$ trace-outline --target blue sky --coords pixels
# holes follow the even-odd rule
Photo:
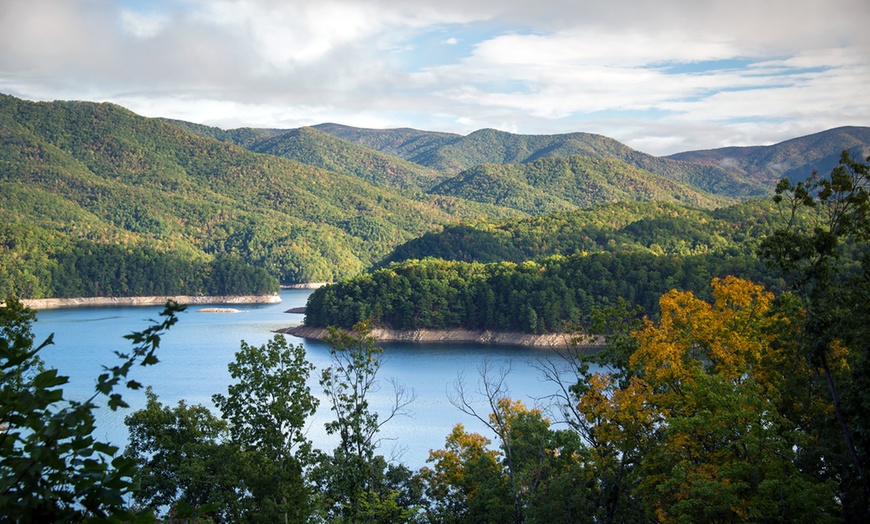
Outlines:
[[[34,100],[72,99],[116,102],[144,115],[177,118],[227,128],[244,126],[290,128],[326,122],[377,128],[405,127],[465,134],[485,126],[518,133],[541,134],[581,131],[605,134],[642,151],[657,154],[734,145],[768,144],[842,125],[870,125],[870,0],[612,0],[604,1],[552,0],[369,0],[3,0],[0,4],[0,92]]]

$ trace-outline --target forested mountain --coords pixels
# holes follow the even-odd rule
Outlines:
[[[632,149],[613,139],[589,133],[574,133],[550,135],[520,135],[489,129],[478,130],[468,135],[431,134],[414,130],[379,130],[350,128],[331,124],[317,127],[345,139],[400,156],[410,161],[450,173],[456,173],[483,164],[511,164],[532,162],[542,158],[580,156],[615,159],[678,182],[686,183],[708,192],[724,196],[743,197],[761,196],[770,192],[769,187],[735,173],[713,166],[696,164],[652,156]]]
[[[173,251],[194,259],[231,255],[264,269],[283,282],[328,281],[355,274],[384,256],[394,245],[420,235],[436,225],[483,216],[507,216],[507,211],[442,196],[414,199],[387,188],[378,188],[353,176],[332,172],[278,157],[253,153],[234,145],[200,137],[165,121],[144,118],[116,105],[78,102],[31,103],[5,95],[0,98],[0,163],[0,203],[3,222],[25,224],[79,238],[124,245],[149,245],[160,251]],[[17,258],[13,251],[4,250],[4,265]]]
[[[225,130],[220,128],[174,119],[159,118],[161,120],[183,128],[199,136],[232,143],[246,148],[253,143],[287,132],[287,130],[279,129],[249,128],[241,128]]]
[[[697,207],[708,208],[721,206],[732,201],[725,197],[719,197],[632,166],[620,160],[583,156],[541,158],[528,163],[495,165],[485,164],[465,171],[433,188],[430,193],[453,196],[475,201],[509,207],[531,214],[545,214],[605,202],[628,201],[661,201],[678,202]]]
[[[446,178],[446,174],[399,158],[370,149],[311,127],[305,127],[274,136],[260,139],[245,146],[253,151],[284,157],[333,171],[353,175],[374,184],[418,191],[425,191]]]
[[[267,129],[255,137],[246,129],[223,131],[202,126],[186,125],[199,135],[238,143],[253,151],[289,158],[307,164],[355,176],[372,183],[454,197],[511,208],[530,214],[540,214],[589,206],[594,203],[627,200],[650,200],[677,201],[701,207],[721,206],[731,201],[725,197],[717,197],[696,188],[651,173],[615,159],[578,156],[540,158],[527,163],[489,164],[478,165],[453,176],[350,141],[312,127],[301,128],[281,133]],[[389,144],[406,139],[405,130],[394,130],[378,135],[386,139],[371,145],[390,148]],[[435,143],[442,149],[446,136],[437,135],[426,144],[416,144],[432,153]],[[328,124],[322,128],[347,132],[349,128]],[[364,142],[362,134],[340,133]]]
[[[848,149],[854,158],[866,158],[870,153],[870,127],[854,127],[850,126],[833,129],[814,134],[793,139],[769,146],[733,147],[678,153],[667,158],[710,166],[717,166],[730,171],[741,174],[768,185],[772,185],[782,178],[788,178],[793,181],[800,182],[811,176],[814,170],[821,174],[828,173],[837,165],[841,152]]]
[[[424,158],[431,153],[456,141],[462,139],[462,135],[451,133],[425,131],[408,128],[386,129],[375,129],[359,128],[331,123],[326,123],[312,126],[322,131],[369,148],[406,159],[422,165],[428,165],[416,159]]]
[[[450,175],[410,162],[394,155],[381,152],[312,127],[285,130],[244,128],[228,130],[173,120],[167,120],[200,136],[233,143],[255,152],[284,157],[306,164],[345,174],[353,175],[373,184],[389,186],[422,193]]]
[[[688,206],[679,213],[691,215],[689,208],[711,208],[770,191],[770,182],[745,170],[731,170],[642,154],[612,139],[593,134],[519,135],[484,129],[466,136],[409,129],[369,130],[330,124],[292,130],[246,128],[225,130],[186,122],[144,118],[116,105],[79,102],[35,103],[0,94],[0,218],[12,227],[4,231],[5,248],[0,253],[0,273],[10,289],[48,295],[60,289],[58,277],[46,286],[44,275],[65,273],[56,267],[62,254],[73,250],[94,251],[98,245],[122,246],[124,250],[150,249],[148,256],[172,266],[178,261],[160,258],[169,253],[190,264],[211,264],[216,259],[233,258],[266,271],[281,282],[333,281],[360,273],[386,257],[392,260],[407,248],[418,256],[435,255],[413,243],[389,255],[399,245],[446,226],[443,235],[469,230],[474,238],[507,228],[502,219],[571,211],[606,201],[671,201]],[[801,166],[799,148],[808,148],[807,158],[823,161],[840,144],[859,147],[866,128],[849,128],[750,151],[743,166],[761,165],[763,158],[782,160],[782,165]],[[487,241],[493,252],[536,257],[547,251]],[[126,283],[101,286],[105,293],[134,293]],[[47,259],[34,256],[33,238],[38,238]],[[464,239],[451,239],[455,249],[466,249]],[[488,228],[455,225],[482,221]],[[120,252],[102,251],[110,259]]]
[[[649,202],[624,202],[596,205],[585,209],[499,222],[481,221],[471,224],[448,225],[438,232],[431,232],[398,246],[379,266],[410,259],[436,258],[481,263],[509,261],[518,263],[550,256],[605,252],[638,252],[656,255],[679,256],[713,254],[752,255],[757,248],[760,238],[770,233],[782,219],[771,201],[755,200],[715,210],[701,210],[671,203]]]

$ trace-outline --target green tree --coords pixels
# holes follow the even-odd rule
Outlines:
[[[844,151],[837,166],[827,178],[815,174],[804,182],[793,184],[784,178],[777,187],[775,201],[783,207],[786,224],[763,242],[760,252],[770,265],[783,272],[801,303],[803,312],[799,342],[802,358],[825,376],[842,444],[829,446],[827,460],[836,472],[846,513],[857,519],[870,519],[870,480],[867,476],[867,463],[870,458],[870,356],[867,343],[870,332],[870,245],[870,167]]]
[[[152,365],[159,362],[155,354],[163,333],[178,320],[175,314],[180,308],[169,302],[161,315],[165,318],[142,331],[126,335],[134,346],[130,353],[117,352],[122,363],[108,368],[98,377],[95,395],[82,402],[64,399],[62,386],[69,380],[54,369],[39,371],[36,367],[38,352],[53,342],[51,336],[35,348],[30,327],[34,316],[12,297],[6,300],[8,309],[2,315],[4,324],[0,334],[0,422],[3,428],[0,443],[0,514],[13,522],[78,522],[83,521],[146,522],[155,520],[151,510],[136,513],[128,507],[126,497],[135,492],[137,470],[134,460],[117,455],[116,447],[100,441],[93,437],[97,399],[104,399],[112,411],[127,406],[117,388],[123,383],[127,388],[138,389],[141,385],[127,376],[134,365]]]
[[[231,375],[237,382],[228,387],[228,396],[214,395],[213,401],[229,424],[230,439],[238,452],[238,460],[234,466],[243,487],[240,519],[249,522],[306,522],[312,511],[312,494],[305,481],[305,473],[313,459],[311,442],[305,436],[306,419],[315,411],[319,401],[311,393],[307,381],[314,367],[306,360],[304,346],[289,346],[283,335],[277,335],[263,346],[255,347],[243,342],[234,362],[228,365]]]
[[[386,464],[383,459],[375,454],[379,444],[378,434],[382,426],[401,413],[413,399],[413,395],[393,381],[393,401],[383,417],[369,405],[371,395],[379,390],[380,383],[376,376],[381,365],[380,354],[382,350],[375,346],[374,340],[365,324],[357,324],[352,332],[330,329],[328,341],[333,364],[321,372],[320,383],[328,398],[335,418],[326,424],[327,433],[339,435],[339,443],[332,455],[323,457],[318,478],[322,493],[322,510],[326,519],[342,522],[407,522],[417,513],[414,507],[394,508],[399,492],[395,490],[385,490],[382,481]]]
[[[241,497],[238,479],[231,464],[237,463],[238,457],[234,448],[227,443],[228,427],[226,422],[214,416],[206,407],[199,405],[190,406],[181,400],[175,408],[162,405],[150,387],[146,390],[147,403],[145,407],[127,416],[124,421],[131,435],[124,455],[137,461],[140,469],[140,490],[134,494],[134,500],[144,507],[152,507],[159,513],[164,507],[177,512],[178,508],[207,506],[215,509],[208,515],[219,522],[232,522],[237,499]]]

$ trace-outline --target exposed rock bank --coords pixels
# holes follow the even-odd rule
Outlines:
[[[548,348],[565,348],[570,347],[573,335],[565,333],[544,334],[540,335],[517,332],[500,332],[485,330],[478,331],[457,329],[445,330],[420,330],[406,331],[383,329],[372,329],[371,334],[378,342],[446,343],[471,343],[501,345],[511,345]],[[279,330],[280,332],[303,338],[322,340],[328,333],[325,328],[302,326],[298,326]]]
[[[96,297],[74,298],[26,299],[20,301],[26,306],[35,310],[97,306],[162,306],[170,299],[181,305],[213,305],[236,304],[268,304],[281,302],[280,296],[276,295],[221,296],[157,296],[135,297]]]

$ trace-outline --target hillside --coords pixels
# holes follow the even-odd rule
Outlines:
[[[504,164],[527,163],[544,158],[578,156],[615,159],[674,181],[685,183],[707,192],[723,196],[744,198],[762,196],[770,193],[770,187],[712,165],[703,165],[656,157],[634,150],[615,140],[599,135],[584,133],[574,133],[550,135],[520,135],[489,129],[476,131],[466,136],[408,130],[380,130],[351,128],[329,124],[315,127],[340,137],[380,151],[397,155],[412,162],[445,172],[455,174],[482,164]]]
[[[287,158],[326,169],[331,171],[353,175],[373,184],[417,191],[425,191],[443,180],[447,175],[389,154],[382,153],[340,138],[315,128],[305,127],[273,136],[263,137],[244,146],[253,151]]]
[[[733,147],[685,152],[669,156],[668,158],[708,166],[716,166],[761,182],[767,185],[773,185],[780,179],[785,177],[793,181],[802,181],[811,176],[814,170],[820,173],[828,173],[837,165],[842,150],[849,150],[854,158],[863,159],[870,155],[870,127],[841,127],[810,135],[796,138],[768,146]]]
[[[425,131],[408,128],[388,129],[379,130],[354,127],[331,123],[326,123],[312,126],[320,130],[338,137],[384,153],[393,155],[423,165],[427,165],[416,160],[416,158],[423,158],[432,152],[464,138],[459,134]]]
[[[627,201],[649,201],[678,202],[695,207],[706,208],[718,207],[731,202],[727,198],[715,196],[687,185],[651,173],[614,159],[571,156],[542,158],[528,163],[495,165],[485,164],[465,171],[431,189],[429,193],[447,195],[490,204],[514,208],[529,214],[544,214],[606,202]]]
[[[487,263],[505,261],[518,263],[556,255],[608,252],[638,252],[656,255],[679,256],[718,254],[732,256],[753,255],[761,237],[770,233],[780,217],[771,201],[759,199],[715,210],[701,210],[672,203],[650,202],[625,202],[601,204],[585,209],[505,221],[450,225],[437,232],[431,232],[398,246],[379,266],[410,259],[436,258],[450,260]]]
[[[251,144],[286,132],[288,130],[269,128],[250,128],[224,129],[180,120],[164,118],[157,119],[169,123],[182,128],[198,136],[235,144],[246,148]]]
[[[556,213],[557,218],[603,202],[667,201],[683,205],[678,213],[694,217],[694,208],[716,208],[753,195],[768,195],[770,188],[752,167],[774,162],[792,170],[829,160],[841,146],[863,147],[868,128],[846,128],[770,146],[687,156],[692,162],[652,157],[603,136],[580,133],[556,135],[518,135],[484,129],[466,136],[409,129],[369,130],[331,124],[293,130],[243,128],[226,130],[186,122],[144,118],[116,105],[79,102],[29,102],[0,94],[0,217],[5,225],[0,267],[7,281],[39,293],[50,292],[39,285],[50,277],[57,286],[80,258],[89,260],[88,268],[117,274],[100,285],[103,293],[129,293],[121,258],[160,259],[148,275],[186,264],[176,275],[197,269],[211,273],[217,261],[235,260],[228,268],[246,273],[258,268],[284,283],[341,280],[406,251],[412,256],[435,254],[414,242],[449,244],[466,255],[484,247],[498,253],[536,257],[549,251],[530,247],[551,244],[547,233],[519,234],[505,220]],[[502,232],[488,239],[492,231],[509,231],[528,244],[503,244]],[[668,233],[684,226],[666,221],[649,226]],[[667,234],[646,247],[670,252]],[[566,229],[583,241],[584,233],[569,225]],[[707,227],[701,223],[691,226],[697,237]],[[249,274],[245,279],[262,283],[262,275]],[[73,281],[64,293],[82,289]],[[185,279],[212,286],[198,276]],[[141,285],[154,277],[138,275]],[[479,246],[469,244],[462,235],[475,239]],[[711,164],[732,165],[729,172]],[[732,153],[740,162],[726,161]]]
[[[412,198],[388,188],[372,186],[355,176],[341,174],[270,155],[257,154],[231,144],[203,138],[165,121],[141,117],[117,105],[76,102],[34,103],[0,95],[0,161],[3,167],[0,177],[2,220],[62,233],[69,236],[119,244],[144,245],[206,259],[216,256],[236,256],[267,271],[282,282],[329,281],[357,273],[385,255],[394,246],[424,233],[436,225],[483,216],[507,216],[507,211],[442,196]]]

